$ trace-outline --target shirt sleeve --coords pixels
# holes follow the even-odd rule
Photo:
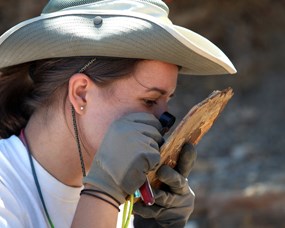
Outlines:
[[[23,213],[19,204],[13,196],[4,185],[0,180],[0,227],[7,228],[11,228],[18,227],[20,228],[25,227],[23,217]]]

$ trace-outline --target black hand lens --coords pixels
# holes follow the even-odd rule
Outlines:
[[[168,132],[171,127],[172,127],[175,122],[176,118],[174,116],[167,112],[165,112],[160,116],[159,120],[162,126],[162,128],[160,132],[163,135]]]

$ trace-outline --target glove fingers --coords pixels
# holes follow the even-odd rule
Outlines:
[[[179,207],[186,206],[186,205],[189,206],[193,207],[195,198],[195,195],[191,188],[188,185],[188,193],[185,195],[180,195],[158,189],[153,189],[153,191],[155,198],[155,205],[158,205],[164,208],[173,208],[179,206]]]
[[[170,167],[166,165],[162,165],[158,170],[157,173],[156,173],[159,180],[165,184],[169,186],[171,192],[176,194],[183,195],[189,193],[189,189],[188,182],[182,175]]]
[[[140,123],[153,126],[154,127],[158,130],[160,130],[162,128],[161,124],[157,118],[152,114],[148,113],[144,113],[143,112],[139,113],[131,113],[124,117],[126,120],[137,123]]]
[[[162,128],[161,124],[157,118],[153,115],[148,113],[132,113],[124,117],[126,123],[125,127],[128,127],[129,123],[133,125],[137,131],[153,140],[159,145],[164,141],[162,136],[160,132],[161,127]],[[156,144],[156,148],[158,149],[159,148]]]
[[[158,216],[161,212],[163,209],[162,207],[155,205],[155,204],[151,206],[146,206],[142,201],[138,201],[140,202],[135,203],[133,207],[134,213],[140,215],[145,218],[154,218]]]
[[[165,208],[169,208],[174,206],[173,203],[175,195],[174,195],[169,192],[157,189],[153,189],[153,191],[155,198],[155,204]]]
[[[182,148],[182,150],[181,150],[177,164],[178,165],[174,168],[185,178],[187,178],[189,175],[194,165],[197,155],[196,151],[193,145],[189,143],[186,143]]]
[[[116,197],[120,202],[124,201],[126,195],[133,194],[135,190],[139,188],[146,181],[146,173],[156,168],[160,160],[159,146],[158,145],[162,137],[157,128],[159,126],[148,125],[147,118],[152,119],[148,122],[159,122],[152,114],[145,115],[141,114],[132,115],[132,118],[140,119],[140,115],[143,120],[138,120],[137,122],[128,120],[129,116],[123,117],[113,122],[106,133],[93,161],[88,177],[85,181],[93,185],[98,187]]]
[[[159,131],[157,129],[150,125],[148,125],[141,123],[135,123],[135,129],[137,129],[144,137],[145,135],[144,141],[146,142],[154,148],[159,151],[159,145],[163,140],[163,138]]]

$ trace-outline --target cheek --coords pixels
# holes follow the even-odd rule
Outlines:
[[[105,131],[106,127],[107,129],[111,123],[116,119],[120,117],[120,112],[116,111],[111,107],[109,107],[103,104],[99,105],[98,103],[98,108],[93,109],[95,110],[90,110],[90,111],[86,113],[85,120],[85,124],[86,128],[91,130],[92,131],[101,132]]]
[[[117,119],[128,113],[129,109],[123,105],[114,104],[106,100],[103,102],[98,101],[87,107],[86,113],[81,117],[81,124],[80,122],[82,132],[84,136],[86,142],[92,150],[97,150],[103,138],[112,122]]]
[[[110,125],[113,121],[114,120],[114,116],[107,113],[103,115],[96,113],[88,112],[88,113],[84,115],[79,123],[80,125],[80,136],[85,149],[89,152],[87,153],[92,155],[95,154],[99,147]]]

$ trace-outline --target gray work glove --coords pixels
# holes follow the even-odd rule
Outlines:
[[[134,205],[134,212],[135,216],[134,223],[134,227],[146,227],[150,228],[155,227],[176,227],[174,228],[184,227],[188,220],[194,208],[194,202],[195,196],[193,192],[189,187],[187,178],[193,166],[197,156],[194,147],[190,144],[185,144],[181,150],[177,165],[174,169],[166,165],[160,167],[157,172],[157,177],[165,186],[160,189],[153,189],[155,200],[155,204],[151,206],[146,206],[141,200]]]
[[[125,202],[127,196],[133,194],[146,180],[146,174],[157,166],[160,160],[159,146],[158,145],[163,140],[159,130],[161,129],[161,125],[158,119],[151,114],[145,113],[132,113],[113,122],[110,126],[95,156],[90,170],[87,176],[83,180],[83,184],[87,183],[113,196],[118,201],[121,203]]]

